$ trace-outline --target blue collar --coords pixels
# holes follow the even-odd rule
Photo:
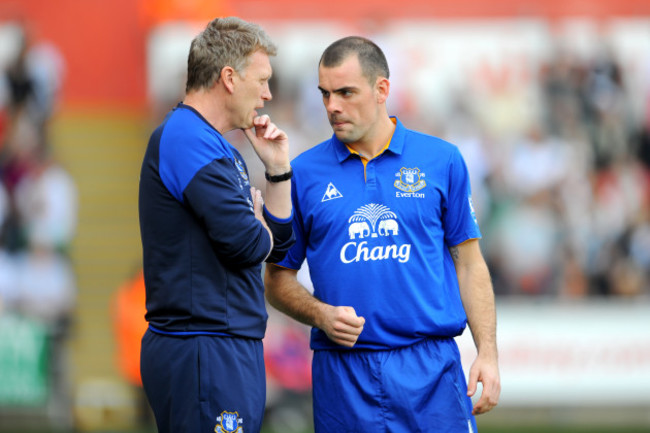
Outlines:
[[[390,151],[395,154],[401,154],[403,150],[405,141],[406,129],[397,117],[393,116],[390,117],[395,119],[395,129],[389,145],[386,151]],[[339,162],[341,163],[352,155],[345,143],[341,142],[333,133],[331,140],[331,142],[335,150]]]

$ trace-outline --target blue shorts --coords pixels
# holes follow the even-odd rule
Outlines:
[[[438,339],[431,338],[403,348],[381,351],[360,350],[340,351],[323,350],[314,352],[313,365],[314,424],[316,433],[333,432],[367,432],[398,433],[425,432],[448,433],[477,433],[476,423],[472,413],[472,401],[467,395],[467,387],[456,342],[452,338]]]
[[[262,340],[209,336],[175,336],[161,335],[148,330],[142,339],[141,368],[143,386],[155,417],[159,433],[208,432],[238,432],[254,433],[260,431],[265,407],[266,387]]]

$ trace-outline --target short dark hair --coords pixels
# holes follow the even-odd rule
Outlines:
[[[385,56],[383,52],[375,43],[368,39],[360,36],[350,36],[338,40],[327,47],[323,53],[319,62],[323,67],[333,67],[338,66],[351,55],[356,55],[359,61],[364,76],[373,84],[378,77],[389,78],[389,67]]]
[[[195,90],[211,86],[214,81],[218,79],[222,70],[226,66],[230,66],[240,73],[248,66],[249,56],[259,49],[271,57],[276,54],[277,48],[266,33],[259,25],[247,22],[237,17],[227,17],[213,19],[200,34],[192,41],[188,58],[188,69],[186,87],[186,91]]]

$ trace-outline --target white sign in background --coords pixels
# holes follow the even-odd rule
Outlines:
[[[614,300],[574,302],[551,301],[547,302],[499,300],[497,304],[498,327],[497,338],[499,349],[502,390],[500,406],[556,406],[560,405],[603,406],[650,405],[650,303]],[[457,338],[466,375],[476,354],[470,331]]]

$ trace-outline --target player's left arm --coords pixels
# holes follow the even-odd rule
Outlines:
[[[494,294],[489,271],[479,248],[479,240],[471,239],[449,249],[454,262],[458,279],[461,297],[478,354],[470,370],[468,385],[468,396],[473,396],[477,389],[478,382],[482,383],[483,389],[480,397],[474,406],[473,411],[475,415],[487,412],[497,405],[501,390],[496,339],[496,312]]]

